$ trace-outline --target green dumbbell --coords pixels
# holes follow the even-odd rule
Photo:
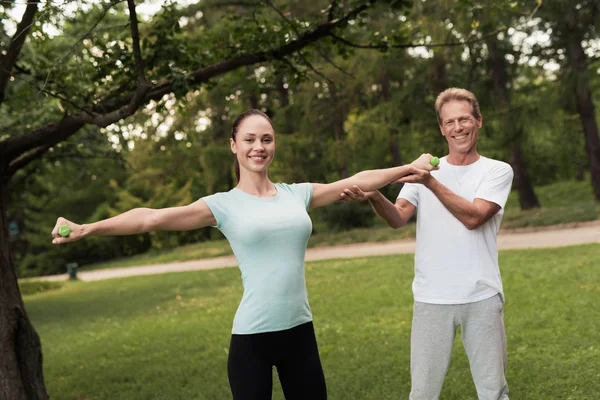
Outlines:
[[[430,158],[430,164],[435,167],[439,165],[440,161],[441,160],[437,157],[434,156]]]
[[[62,237],[67,237],[69,236],[71,232],[70,228],[66,225],[61,225],[58,230],[58,234]]]

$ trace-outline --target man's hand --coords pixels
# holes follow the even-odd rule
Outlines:
[[[362,201],[367,200],[375,195],[378,191],[365,192],[360,189],[356,184],[351,188],[347,188],[340,194],[340,198],[339,202]]]
[[[403,177],[393,183],[418,183],[426,185],[434,178],[430,175],[430,170],[421,169],[412,165],[409,170],[410,174]],[[431,169],[436,169],[437,167],[433,168]]]

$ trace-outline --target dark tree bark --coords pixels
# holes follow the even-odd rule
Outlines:
[[[402,165],[402,159],[399,142],[399,134],[398,129],[394,128],[392,133],[390,137],[389,147],[391,155],[392,160],[392,164],[396,166]],[[381,98],[385,104],[391,100],[391,88],[388,70],[384,70],[380,76],[381,92]]]
[[[276,81],[278,96],[279,96],[280,104],[283,114],[284,123],[283,124],[284,133],[289,134],[295,132],[292,116],[290,111],[288,108],[290,104],[290,100],[288,88],[284,87],[285,83],[283,74],[279,74]]]
[[[6,180],[0,180],[0,343],[0,400],[43,400],[48,399],[43,377],[41,342],[27,315],[18,286],[16,275],[12,267],[9,250],[6,209],[7,211],[8,189]],[[0,171],[7,169],[7,163],[3,162]],[[0,148],[0,156],[3,152]]]
[[[446,66],[446,61],[443,50],[442,50],[434,55],[432,63],[432,87],[434,91],[434,95],[436,96],[443,91],[448,88],[448,82]]]
[[[585,146],[589,164],[592,184],[596,201],[600,202],[600,143],[598,127],[595,114],[595,108],[590,87],[587,68],[588,60],[581,43],[581,39],[576,35],[568,35],[568,55],[570,64],[574,75],[575,83],[576,108],[580,118],[585,138]]]
[[[346,120],[346,113],[339,97],[337,89],[334,84],[330,84],[330,104],[331,108],[330,112],[330,116],[332,123],[333,134],[336,142],[343,143],[346,136],[344,125],[344,121]],[[349,177],[348,165],[346,157],[342,157],[338,169],[340,180]]]
[[[488,42],[488,47],[490,54],[490,61],[492,72],[492,76],[496,106],[501,116],[501,128],[506,139],[509,150],[509,161],[513,169],[514,175],[514,183],[519,195],[520,208],[524,210],[541,207],[539,201],[535,193],[523,155],[521,145],[522,129],[515,125],[514,120],[511,115],[510,99],[508,88],[509,79],[507,74],[504,53],[496,41],[494,40]]]
[[[539,208],[540,204],[534,191],[525,163],[520,142],[516,141],[511,144],[510,150],[509,161],[513,169],[514,175],[514,185],[519,195],[519,201],[521,209],[526,210],[526,209]]]

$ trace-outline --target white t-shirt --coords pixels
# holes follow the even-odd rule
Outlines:
[[[407,200],[418,208],[415,262],[415,277],[413,283],[413,294],[416,301],[435,304],[460,304],[474,302],[489,298],[499,293],[504,297],[498,261],[496,238],[504,211],[504,207],[511,189],[513,174],[511,166],[506,163],[481,156],[476,162],[465,166],[450,165],[444,156],[440,161],[440,169],[431,172],[432,176],[454,193],[472,202],[476,197],[498,204],[501,208],[498,213],[477,229],[469,230],[455,217],[451,214],[433,193],[422,184],[405,184],[398,196]]]

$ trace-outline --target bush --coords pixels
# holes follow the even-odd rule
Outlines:
[[[368,202],[353,202],[351,203],[340,203],[317,209],[312,213],[312,217],[315,233],[322,230],[331,231],[343,231],[355,228],[365,227],[369,227],[373,225],[375,215]]]

